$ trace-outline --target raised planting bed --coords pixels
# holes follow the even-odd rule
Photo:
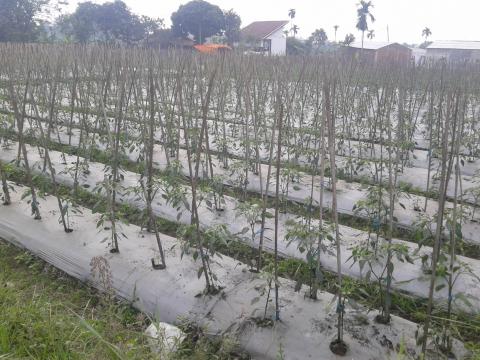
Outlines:
[[[216,295],[202,295],[204,283],[197,275],[199,264],[190,255],[180,256],[178,240],[162,234],[162,240],[167,250],[167,268],[157,272],[150,267],[149,259],[154,255],[156,245],[154,236],[133,225],[125,225],[121,228],[126,237],[120,241],[121,253],[111,254],[107,242],[103,241],[109,231],[95,227],[99,216],[84,208],[78,208],[82,215],[72,217],[71,224],[74,231],[67,234],[58,225],[58,211],[55,198],[48,196],[42,201],[43,219],[34,222],[29,215],[31,205],[20,197],[25,188],[15,186],[11,206],[0,206],[0,236],[13,244],[27,249],[54,266],[79,279],[90,283],[101,290],[107,285],[112,287],[117,295],[132,302],[134,306],[161,321],[175,323],[184,316],[196,323],[206,327],[211,335],[230,334],[235,336],[245,350],[255,358],[276,359],[281,348],[287,359],[300,359],[311,358],[336,359],[329,349],[329,344],[336,335],[336,329],[332,321],[336,316],[333,295],[321,292],[317,301],[312,301],[294,291],[294,283],[285,279],[280,279],[281,322],[262,321],[266,299],[263,292],[267,283],[262,276],[249,272],[247,266],[227,257],[215,258],[211,264],[220,284],[224,288]],[[375,313],[358,306],[354,308],[347,305],[345,316],[345,340],[348,345],[348,354],[361,358],[384,359],[400,351],[411,356],[418,352],[413,335],[418,325],[394,316],[389,325],[376,324],[374,320]],[[109,282],[99,281],[98,273],[92,270],[92,260],[100,257],[109,264]],[[460,357],[467,355],[461,344],[455,342],[455,354]],[[270,302],[267,306],[267,320],[271,318],[273,309]],[[431,354],[432,359],[439,355]]]

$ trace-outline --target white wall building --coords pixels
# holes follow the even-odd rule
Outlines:
[[[251,51],[273,55],[286,55],[286,37],[284,33],[284,28],[288,23],[288,21],[256,21],[241,30],[241,35],[242,43],[246,44]]]

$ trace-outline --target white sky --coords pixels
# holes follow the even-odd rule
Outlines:
[[[433,31],[430,40],[480,40],[479,16],[480,12],[480,0],[373,0],[374,7],[371,11],[378,20],[369,27],[375,30],[375,41],[387,41],[387,24],[389,28],[390,41],[413,43],[419,43],[423,41],[421,34],[423,28],[427,26]],[[360,33],[355,29],[356,19],[356,5],[359,0],[218,0],[210,0],[224,10],[233,9],[242,17],[242,27],[253,21],[264,20],[288,20],[288,10],[293,7],[297,13],[294,23],[298,25],[300,29],[298,36],[306,39],[315,29],[323,27],[332,41],[334,37],[333,25],[339,25],[337,40],[343,40],[346,33],[353,33],[359,41]],[[123,0],[135,13],[164,19],[167,26],[170,26],[170,16],[172,12],[177,10],[179,5],[189,2],[186,0]],[[73,11],[77,3],[82,1],[71,0],[68,11]],[[103,0],[96,0],[95,3],[103,3]]]

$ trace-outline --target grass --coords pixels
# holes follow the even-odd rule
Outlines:
[[[108,359],[167,359],[151,352],[146,337],[142,334],[150,319],[125,302],[112,299],[49,265],[27,252],[17,248],[0,239],[0,309],[0,359]],[[181,326],[187,334],[187,338],[172,359],[245,359],[249,357],[235,352],[236,343],[229,338],[212,340],[206,337],[202,330],[185,321]]]
[[[142,333],[147,321],[146,317],[125,303],[119,302],[109,302],[96,291],[50,266],[31,255],[1,241],[0,246],[0,266],[3,270],[0,275],[0,354],[10,354],[15,358],[56,359],[118,359],[112,348],[118,349],[125,359],[150,359],[154,358]],[[101,339],[86,327],[85,322],[101,335]]]

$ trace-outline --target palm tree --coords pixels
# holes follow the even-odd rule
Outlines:
[[[296,10],[292,8],[290,10],[289,8],[288,15],[292,22],[296,15]],[[295,36],[298,31],[298,27],[297,26],[292,24],[291,29],[290,27],[290,32],[291,32],[295,35],[292,37],[296,37]]]
[[[373,22],[375,21],[375,17],[373,15],[370,11],[371,10],[369,9],[374,7],[371,1],[366,2],[365,0],[361,0],[359,4],[358,3],[357,14],[357,21],[356,28],[362,32],[362,50],[363,48],[364,38],[364,34],[368,29],[368,18],[370,18],[370,21]]]
[[[335,44],[337,41],[337,31],[339,27],[339,25],[334,25],[334,32]]]
[[[293,9],[289,9],[288,16],[291,17],[289,18],[293,20],[295,18],[296,14],[296,10],[292,8]]]
[[[427,27],[425,27],[422,31],[422,37],[426,38],[425,39],[425,42],[427,42],[429,36],[430,37],[432,34],[431,30]]]
[[[371,40],[375,37],[375,33],[374,32],[376,31],[372,30],[369,30],[368,35],[367,33],[367,38]]]
[[[299,27],[297,25],[293,25],[291,31],[293,34],[294,39],[297,34],[299,30]]]

